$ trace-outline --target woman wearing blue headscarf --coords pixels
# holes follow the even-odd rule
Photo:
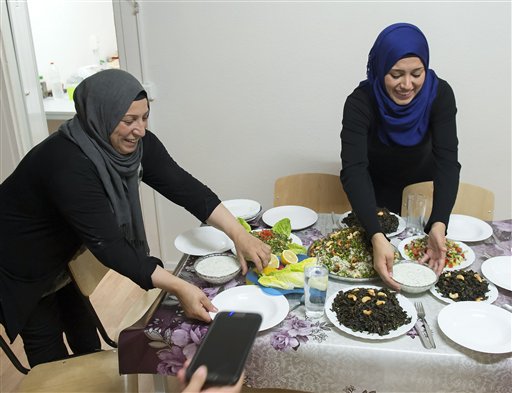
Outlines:
[[[449,218],[457,193],[460,168],[457,157],[458,143],[456,131],[456,106],[453,91],[447,82],[439,78],[429,67],[429,50],[426,38],[416,26],[405,23],[397,23],[386,28],[378,36],[369,54],[366,77],[347,99],[344,108],[341,136],[342,144],[342,161],[341,180],[354,211],[372,242],[375,269],[387,285],[399,290],[399,286],[391,277],[394,249],[385,236],[375,213],[377,207],[387,207],[390,211],[400,214],[402,191],[407,184],[434,180],[434,192],[432,213],[425,229],[429,236],[428,250],[424,260],[439,273],[444,267],[446,251],[445,236]]]

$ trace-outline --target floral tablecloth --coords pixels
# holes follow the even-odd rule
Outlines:
[[[512,384],[512,358],[510,353],[497,355],[477,352],[458,345],[443,334],[437,324],[437,315],[446,304],[428,293],[418,295],[404,294],[412,301],[422,300],[437,345],[437,349],[424,349],[414,329],[400,337],[384,340],[369,340],[357,338],[340,331],[324,317],[319,320],[307,320],[303,306],[291,311],[282,323],[258,335],[246,365],[246,385],[258,388],[280,388],[316,392],[340,392],[344,393],[385,392],[510,392]],[[121,374],[141,373],[173,375],[181,368],[186,358],[192,356],[208,328],[206,324],[186,318],[174,297],[166,294],[147,324],[126,329],[119,336],[119,364]],[[467,243],[477,255],[471,269],[479,271],[483,261],[493,256],[511,255],[511,242],[512,220],[491,222],[495,236],[485,241]],[[176,269],[176,275],[200,287],[211,299],[220,291],[234,286],[246,284],[244,276],[239,276],[223,286],[214,287],[197,278],[192,267],[197,257],[185,256]],[[295,233],[306,245],[335,229],[331,215],[320,214],[316,225]],[[355,284],[329,279],[328,296]],[[499,287],[499,295],[494,305],[512,304],[512,293]],[[300,294],[287,295],[291,307],[299,302]],[[371,285],[382,285],[378,280]]]

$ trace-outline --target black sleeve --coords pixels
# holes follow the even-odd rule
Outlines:
[[[368,169],[368,135],[374,116],[369,96],[359,87],[346,99],[343,114],[341,137],[341,150],[342,168],[340,176],[344,189],[347,194],[353,210],[370,238],[376,233],[382,231],[376,215],[376,200],[372,181]]]
[[[442,222],[448,225],[449,217],[456,199],[458,188],[460,171],[461,166],[458,161],[458,142],[456,126],[456,115],[457,109],[453,91],[447,82],[440,79],[438,89],[438,95],[433,103],[430,121],[430,130],[432,133],[432,138],[433,154],[435,166],[434,177],[434,192],[432,213],[425,229],[427,233],[430,231],[431,225],[435,222]]]
[[[143,140],[144,146],[142,165],[143,171],[143,181],[166,198],[175,203],[183,207],[201,221],[204,223],[214,210],[221,202],[215,193],[185,170],[178,165],[171,157],[159,139],[148,130]]]
[[[60,212],[59,216],[63,217],[83,242],[102,263],[130,279],[145,289],[153,288],[151,276],[157,265],[162,265],[161,261],[156,258],[148,256],[141,250],[135,249],[124,238],[119,228],[108,198],[96,169],[90,160],[81,153],[68,158],[66,165],[47,165],[52,169],[45,178],[44,191],[51,202]],[[50,162],[51,157],[47,157]]]

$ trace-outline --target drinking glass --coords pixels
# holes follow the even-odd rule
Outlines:
[[[421,194],[416,194],[412,193],[407,196],[407,215],[406,228],[405,232],[406,236],[423,235],[424,231],[426,208],[426,204],[427,200],[425,196]]]
[[[325,266],[316,264],[306,267],[304,274],[305,274],[305,282],[304,286],[305,296],[305,300],[306,316],[313,319],[319,318],[323,316],[328,284],[328,270]]]

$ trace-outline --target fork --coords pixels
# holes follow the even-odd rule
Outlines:
[[[433,348],[437,348],[434,341],[432,332],[428,323],[426,319],[425,318],[425,313],[423,305],[421,302],[415,302],[415,306],[418,316],[419,319],[424,323],[425,329],[426,332],[429,340]]]

